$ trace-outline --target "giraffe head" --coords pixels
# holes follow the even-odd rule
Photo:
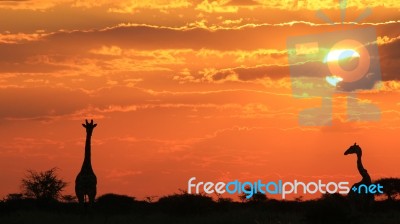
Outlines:
[[[362,151],[360,147],[355,142],[354,145],[350,146],[344,153],[344,155],[352,154],[356,154],[360,156],[362,155]]]
[[[93,120],[91,120],[90,124],[86,118],[85,122],[86,123],[81,125],[86,129],[87,134],[92,135],[93,130],[97,125],[98,124],[94,124]]]

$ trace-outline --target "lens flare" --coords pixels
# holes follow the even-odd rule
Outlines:
[[[326,56],[323,61],[325,63],[329,62],[342,60],[350,58],[359,58],[360,56],[360,54],[356,51],[352,49],[334,49],[336,50],[331,50]]]
[[[342,79],[344,78],[342,78],[338,76],[327,76],[325,79],[329,84],[333,86],[337,86],[338,83],[344,80]]]

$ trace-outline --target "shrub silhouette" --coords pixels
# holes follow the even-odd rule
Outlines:
[[[32,209],[37,207],[37,203],[36,203],[35,199],[31,198],[25,198],[23,194],[19,193],[10,193],[12,194],[8,194],[3,200],[1,204],[2,204],[2,206],[1,210],[4,212],[9,212],[22,209],[28,210],[26,209]]]
[[[63,195],[62,197],[61,195],[61,200],[65,203],[73,203],[77,201],[77,197],[72,195]]]
[[[130,211],[133,207],[135,202],[135,198],[125,195],[121,195],[110,193],[101,196],[97,198],[96,207],[102,212],[108,213],[110,214],[125,213]]]
[[[233,203],[233,199],[231,198],[218,197],[217,202],[219,204],[226,204]]]
[[[24,199],[23,194],[19,193],[11,193],[7,195],[4,200],[5,202],[14,201],[22,200]]]
[[[350,220],[354,220],[354,217],[351,217],[351,211],[350,206],[346,197],[339,194],[338,193],[332,194],[327,193],[327,194],[322,195],[322,197],[314,202],[308,209],[306,216],[308,223],[351,223]]]
[[[392,201],[396,199],[396,197],[400,195],[400,179],[398,178],[382,178],[375,181],[376,184],[379,184],[378,183],[383,186],[383,191],[387,198],[387,200]]]
[[[212,210],[215,204],[211,197],[201,194],[189,194],[184,191],[180,194],[175,194],[167,196],[161,197],[158,202],[158,205],[162,211],[163,210],[167,212],[184,214],[201,213]]]
[[[28,170],[26,177],[22,179],[22,185],[23,193],[26,197],[31,198],[37,199],[38,201],[45,202],[56,201],[61,197],[61,192],[68,184],[56,176],[56,168],[51,169],[46,171],[36,172],[38,171]]]
[[[252,196],[249,198],[246,197],[250,194],[244,193],[243,192],[240,196],[239,194],[239,198],[242,202],[259,203],[266,202],[267,200],[267,195],[260,192],[255,192],[255,190],[254,189]],[[251,189],[249,187],[245,187],[246,191],[250,191]]]

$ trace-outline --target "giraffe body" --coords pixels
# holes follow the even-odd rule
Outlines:
[[[359,186],[363,184],[367,186],[368,188],[372,183],[371,178],[367,171],[364,167],[362,163],[362,151],[360,147],[355,143],[354,145],[350,146],[350,148],[343,154],[345,155],[352,154],[356,154],[357,156],[357,167],[358,171],[362,177],[361,181],[356,183],[352,186],[348,195],[349,198],[355,207],[359,209],[364,210],[368,209],[373,202],[374,200],[374,195],[372,194],[363,192],[359,193],[352,191],[353,187],[354,187],[359,190]]]
[[[79,173],[76,178],[75,183],[75,192],[79,202],[81,204],[85,203],[85,196],[87,196],[89,204],[95,203],[94,202],[97,191],[96,187],[97,183],[97,179],[92,167],[91,162],[91,138],[93,130],[97,125],[93,123],[92,119],[90,123],[86,119],[86,124],[82,124],[85,129],[87,134],[86,137],[85,151],[85,155],[82,167]]]

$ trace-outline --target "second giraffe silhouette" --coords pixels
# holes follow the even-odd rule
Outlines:
[[[82,167],[79,173],[76,178],[75,185],[75,192],[80,204],[84,204],[86,196],[87,196],[89,200],[89,204],[93,204],[96,195],[97,189],[96,191],[97,179],[92,168],[91,161],[91,138],[94,128],[98,125],[93,123],[93,120],[89,123],[87,119],[85,124],[82,124],[86,131],[85,155]]]
[[[363,210],[368,209],[368,208],[374,200],[374,195],[372,194],[363,192],[359,193],[355,191],[352,190],[355,189],[359,189],[359,186],[363,184],[368,187],[372,183],[371,178],[367,171],[364,167],[362,163],[362,150],[360,146],[355,143],[351,146],[345,151],[344,155],[355,154],[357,155],[357,167],[358,171],[362,177],[362,179],[360,182],[356,183],[352,186],[348,195],[353,205],[355,205],[357,209],[359,209]]]

